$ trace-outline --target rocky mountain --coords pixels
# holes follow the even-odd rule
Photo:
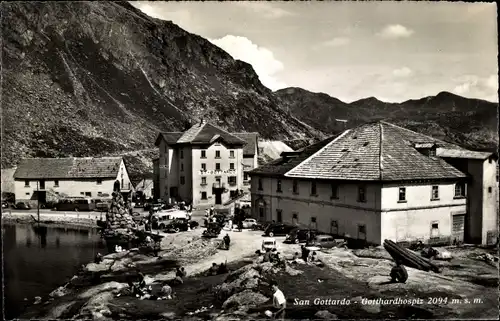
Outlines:
[[[149,156],[154,155],[154,142],[158,131],[180,131],[201,117],[230,131],[258,131],[262,137],[272,139],[320,138],[323,134],[283,111],[282,102],[268,89],[262,85],[252,67],[247,63],[234,59],[227,53],[203,38],[187,32],[171,22],[152,18],[125,2],[5,2],[1,2],[2,32],[2,168],[12,167],[22,157],[92,156],[126,154],[130,161],[138,163],[133,166],[133,171],[140,172],[151,165]],[[147,157],[134,151],[144,151]]]
[[[456,143],[472,149],[496,151],[498,144],[498,104],[482,100],[466,98],[446,92],[442,92],[435,96],[431,96],[416,100],[410,100],[400,103],[389,103],[383,102],[373,97],[359,100],[351,103],[347,103],[323,93],[315,93],[299,88],[285,88],[274,93],[286,103],[288,112],[314,127],[327,133],[337,133],[345,128],[349,128],[370,121],[383,119],[416,131]]]

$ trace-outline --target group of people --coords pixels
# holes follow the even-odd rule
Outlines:
[[[293,259],[294,262],[297,262],[298,259],[302,259],[305,262],[315,262],[313,263],[319,262],[318,258],[317,253],[316,251],[312,251],[308,249],[305,245],[302,245],[301,248],[301,252],[300,257],[298,252],[295,252]]]
[[[284,258],[281,257],[280,252],[278,252],[275,248],[273,249],[268,249],[263,253],[259,250],[256,251],[256,253],[259,257],[262,256],[262,261],[263,263],[268,262],[272,263],[280,267],[285,267],[286,263]]]
[[[228,269],[226,265],[224,263],[220,263],[220,265],[215,264],[217,263],[212,263],[212,265],[208,272],[208,275],[213,276],[228,273]]]

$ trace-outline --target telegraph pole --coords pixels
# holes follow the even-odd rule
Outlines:
[[[37,179],[37,213],[38,225],[40,222],[40,216],[39,205],[40,207],[39,202],[40,195],[39,192],[39,182]]]

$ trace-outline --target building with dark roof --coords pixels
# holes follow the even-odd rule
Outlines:
[[[445,241],[463,241],[483,244],[494,242],[498,231],[497,206],[498,186],[496,182],[496,156],[491,153],[477,152],[385,122],[381,121],[363,125],[294,152],[282,153],[281,158],[264,165],[250,172],[253,216],[257,219],[269,221],[274,220],[316,228],[324,232],[380,244],[386,239],[397,241],[421,240],[426,242]]]
[[[78,158],[29,158],[21,160],[14,174],[16,202],[26,202],[36,205],[37,201],[44,203],[54,196],[73,197],[110,198],[115,181],[119,180],[122,193],[130,196],[134,189],[130,181],[126,165],[121,157],[108,157],[96,158],[88,157]]]
[[[159,185],[159,197],[165,201],[170,202],[174,200],[192,202],[194,206],[224,204],[239,193],[244,187],[244,173],[257,167],[258,148],[257,143],[258,133],[230,133],[202,120],[184,132],[176,132],[160,133],[155,144],[160,150],[160,157],[157,164],[157,169]]]

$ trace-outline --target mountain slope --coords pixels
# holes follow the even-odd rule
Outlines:
[[[442,92],[437,95],[415,100],[410,100],[400,103],[386,103],[371,97],[350,103],[346,103],[322,93],[315,93],[299,88],[285,88],[274,93],[286,104],[287,110],[298,118],[320,130],[330,133],[337,133],[344,128],[350,128],[368,121],[383,119],[419,132],[457,143],[469,148],[496,151],[498,144],[498,104],[482,100],[466,98],[446,92]],[[338,119],[348,120],[347,124],[335,120]]]
[[[201,37],[188,33],[171,22],[150,18],[128,3],[113,2],[2,2],[2,123],[2,168],[13,166],[21,157],[92,156],[121,153],[136,150],[146,150],[154,147],[155,137],[159,131],[179,131],[201,117],[231,131],[257,131],[265,138],[276,139],[307,137],[322,137],[321,133],[284,112],[281,101],[268,89],[262,85],[252,67],[248,64],[234,59],[224,51]]]

